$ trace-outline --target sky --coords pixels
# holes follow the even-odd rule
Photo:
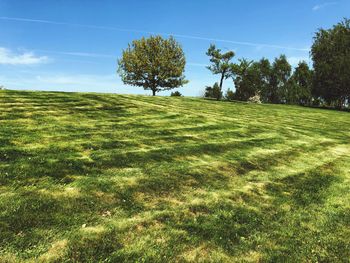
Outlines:
[[[0,0],[0,84],[10,89],[99,92],[130,94],[152,94],[142,88],[124,85],[116,72],[118,59],[122,52],[132,40],[157,34],[167,37],[173,35],[183,48],[187,60],[185,74],[189,83],[178,89],[183,94],[189,96],[201,96],[206,86],[210,85],[219,80],[219,75],[213,75],[206,67],[210,61],[205,54],[211,42],[224,51],[231,50],[235,52],[234,62],[243,57],[252,60],[258,60],[264,57],[272,60],[281,54],[285,54],[292,65],[296,65],[301,60],[305,60],[312,66],[309,56],[309,52],[314,34],[319,28],[329,28],[350,15],[350,0],[325,1],[319,0],[264,0],[179,0],[175,1],[165,0],[114,1],[80,0]],[[229,79],[224,82],[224,88],[234,89],[233,81]],[[170,95],[167,90],[158,95]]]

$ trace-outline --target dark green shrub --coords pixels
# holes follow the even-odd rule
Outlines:
[[[206,87],[204,97],[207,98],[213,98],[217,100],[219,100],[221,99],[223,95],[221,90],[217,82],[212,86],[214,87],[208,86]]]
[[[174,91],[176,92],[172,92],[170,96],[179,97],[184,96],[178,91]]]

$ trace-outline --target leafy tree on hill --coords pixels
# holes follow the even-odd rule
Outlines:
[[[184,74],[185,66],[185,55],[179,43],[172,37],[165,39],[160,36],[152,36],[148,38],[143,38],[139,40],[135,40],[129,45],[127,49],[123,50],[122,57],[118,61],[118,71],[124,83],[129,85],[142,87],[146,90],[151,90],[154,97],[158,91],[168,90],[182,86],[188,82],[185,78]]]
[[[233,75],[234,83],[236,90],[235,95],[238,100],[246,101],[253,96],[258,93],[261,86],[259,69],[259,65],[257,62],[249,61],[245,59],[240,59],[238,63],[233,66]]]
[[[262,101],[265,102],[270,102],[269,99],[271,96],[271,95],[273,92],[271,88],[271,72],[272,70],[271,65],[269,60],[265,58],[262,58],[259,62],[258,67],[259,65],[260,85],[260,96]]]
[[[271,73],[271,79],[270,83],[271,87],[270,86],[271,90],[269,101],[273,103],[287,103],[288,95],[288,86],[289,82],[288,82],[291,75],[292,69],[285,55],[282,55],[278,58],[276,58],[272,66]]]
[[[217,49],[215,45],[211,44],[206,54],[210,57],[210,62],[212,63],[211,65],[207,67],[213,74],[220,74],[220,81],[219,88],[221,93],[222,91],[223,81],[231,76],[232,71],[231,71],[233,64],[231,61],[235,54],[233,51],[229,51],[225,53],[221,53],[221,49]]]
[[[249,61],[245,59],[240,59],[239,62],[232,67],[232,75],[236,89],[235,96],[236,99],[246,101],[250,98],[256,96],[258,93],[260,98],[265,102],[269,102],[270,85],[271,73],[271,67],[270,62],[264,58],[257,62]]]
[[[313,90],[313,94],[316,98],[320,98],[326,101],[329,105],[333,104],[339,107],[344,107],[346,100],[350,99],[350,19],[344,19],[343,21],[337,24],[332,28],[327,30],[321,29],[317,32],[314,38],[314,42],[311,49],[311,54],[313,61],[314,75]]]
[[[309,105],[311,104],[312,94],[311,96],[312,84],[312,78],[313,72],[309,68],[308,64],[302,60],[295,69],[291,78],[290,79],[289,89],[288,94],[288,101],[292,104]]]

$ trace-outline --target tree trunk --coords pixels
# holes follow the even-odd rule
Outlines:
[[[154,89],[152,89],[152,96],[155,96],[156,94],[156,90]]]
[[[221,76],[220,85],[219,83],[220,91],[222,91],[222,87],[224,78],[224,73],[225,75],[224,71]]]

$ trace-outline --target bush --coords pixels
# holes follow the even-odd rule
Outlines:
[[[226,91],[225,98],[225,99],[230,100],[235,100],[235,92],[229,89]]]
[[[208,86],[206,87],[204,97],[207,98],[213,98],[219,100],[222,98],[222,92],[217,82],[213,85],[213,87]]]
[[[321,100],[318,98],[314,98],[312,101],[312,106],[316,106],[317,107],[321,105]]]
[[[172,92],[170,96],[179,97],[184,96],[178,91],[174,91],[176,92]]]

